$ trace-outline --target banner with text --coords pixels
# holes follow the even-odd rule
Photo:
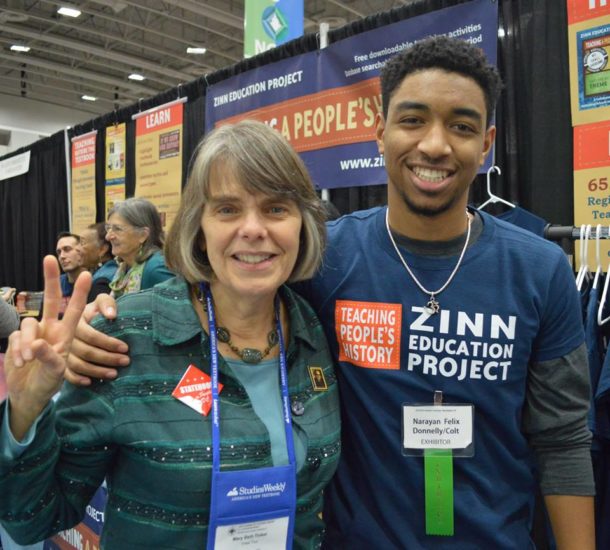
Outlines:
[[[125,122],[106,128],[105,151],[105,219],[107,219],[108,212],[116,202],[125,201],[125,165],[126,143],[126,127]]]
[[[0,161],[0,181],[12,178],[29,172],[31,151],[29,150],[21,154],[16,155],[5,160]]]
[[[43,545],[43,550],[99,550],[99,542],[104,523],[105,509],[107,498],[107,490],[105,486],[101,486],[96,492],[86,508],[85,515],[82,522],[70,529],[61,532],[51,538],[46,540]]]
[[[335,43],[322,50],[293,57],[240,74],[209,87],[206,97],[206,129],[247,118],[263,121],[281,132],[301,155],[317,185],[322,188],[350,187],[385,183],[387,179],[382,158],[378,153],[374,132],[376,115],[382,110],[378,72],[389,57],[429,35],[445,34],[463,39],[481,47],[491,62],[495,63],[497,55],[497,2],[490,0],[476,0],[378,28]]]
[[[297,38],[303,34],[304,22],[304,11],[303,0],[245,0],[244,11],[244,57],[248,58],[268,50],[276,46]]]
[[[606,226],[610,221],[610,62],[610,3],[605,0],[567,0],[571,112],[572,116],[574,155],[574,226],[592,225],[593,236],[598,225]],[[610,259],[610,241],[605,239],[599,242],[600,257],[605,270]],[[588,246],[588,265],[593,269],[597,268],[596,246]],[[575,257],[576,270],[580,268],[580,259]]]
[[[183,140],[183,104],[186,97],[133,116],[136,121],[136,145],[135,149],[136,161],[136,181],[135,196],[148,199],[156,206],[160,213],[164,229],[167,231],[171,225],[178,209],[181,195]]]
[[[605,229],[610,223],[610,121],[587,124],[574,127],[574,224],[578,226],[582,225],[591,224],[594,231],[600,223]],[[604,271],[608,266],[610,259],[610,242],[605,239],[600,242],[600,254]],[[588,265],[593,268],[596,264],[596,246],[588,246]],[[579,260],[576,267],[580,267]]]
[[[71,183],[71,231],[78,235],[91,224],[96,222],[95,164],[96,160],[96,142],[97,132],[93,131],[77,137],[72,138]]]
[[[605,0],[567,0],[571,107],[573,126],[610,119],[610,3]]]

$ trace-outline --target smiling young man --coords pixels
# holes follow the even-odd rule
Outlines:
[[[588,371],[580,307],[570,267],[558,246],[467,206],[468,190],[493,143],[496,131],[491,122],[501,84],[498,72],[477,48],[459,40],[433,36],[388,61],[381,74],[383,113],[378,116],[376,135],[388,172],[388,206],[354,213],[329,224],[329,240],[323,268],[308,285],[299,287],[318,313],[336,361],[342,408],[342,453],[337,472],[325,493],[326,548],[358,550],[371,548],[420,550],[442,548],[511,550],[531,548],[530,531],[536,482],[543,492],[559,550],[594,550],[594,542],[590,434],[586,428],[589,394]],[[88,349],[77,353],[94,361],[125,365],[126,358]],[[83,326],[80,337],[114,351],[124,351],[117,342],[104,341]],[[113,377],[117,373],[104,371],[73,358],[72,366],[82,374]]]
[[[390,60],[381,72],[383,113],[378,115],[376,137],[388,173],[388,207],[354,213],[329,224],[329,244],[323,269],[305,292],[319,315],[337,359],[343,414],[342,458],[336,476],[326,492],[324,517],[328,525],[324,548],[382,549],[478,548],[511,549],[531,548],[530,533],[535,482],[541,485],[559,549],[594,549],[590,435],[586,427],[589,385],[580,309],[571,269],[558,246],[467,207],[468,191],[493,144],[496,129],[491,123],[501,83],[497,70],[486,61],[482,51],[464,42],[443,37],[424,40]]]

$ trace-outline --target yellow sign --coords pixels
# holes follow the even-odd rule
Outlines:
[[[123,123],[106,128],[105,173],[105,219],[107,219],[108,212],[116,202],[125,201],[125,165],[126,143],[126,125]]]
[[[174,219],[180,202],[182,181],[183,127],[183,105],[184,101],[180,100],[136,115],[136,188],[135,195],[142,198],[146,198],[155,204],[161,215],[164,229],[168,230]]]
[[[96,138],[97,132],[91,132],[80,136],[72,138],[72,160],[71,165],[72,169],[71,188],[71,228],[72,232],[79,234],[91,224],[96,222],[95,164],[96,154]]]

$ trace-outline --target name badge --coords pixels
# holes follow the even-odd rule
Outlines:
[[[403,405],[403,453],[417,455],[428,449],[447,450],[454,450],[454,456],[474,456],[473,433],[473,406],[469,404],[449,404],[445,405]]]
[[[215,544],[214,546],[215,550],[237,550],[243,548],[250,550],[274,550],[286,548],[286,542],[288,538],[289,516],[266,520],[239,524],[220,526],[216,528]]]
[[[212,495],[212,502],[210,518],[208,548],[216,550],[231,550],[243,548],[250,550],[285,550],[291,548],[296,504],[296,474],[294,465],[287,465],[259,469],[218,472],[213,472]]]

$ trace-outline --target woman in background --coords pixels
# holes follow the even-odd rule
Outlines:
[[[108,213],[108,221],[106,225],[106,239],[111,245],[113,254],[119,262],[119,267],[110,283],[111,295],[118,298],[124,294],[136,292],[149,288],[174,276],[172,272],[167,269],[161,250],[163,246],[163,232],[161,218],[155,206],[148,200],[141,198],[131,198],[115,204]]]

